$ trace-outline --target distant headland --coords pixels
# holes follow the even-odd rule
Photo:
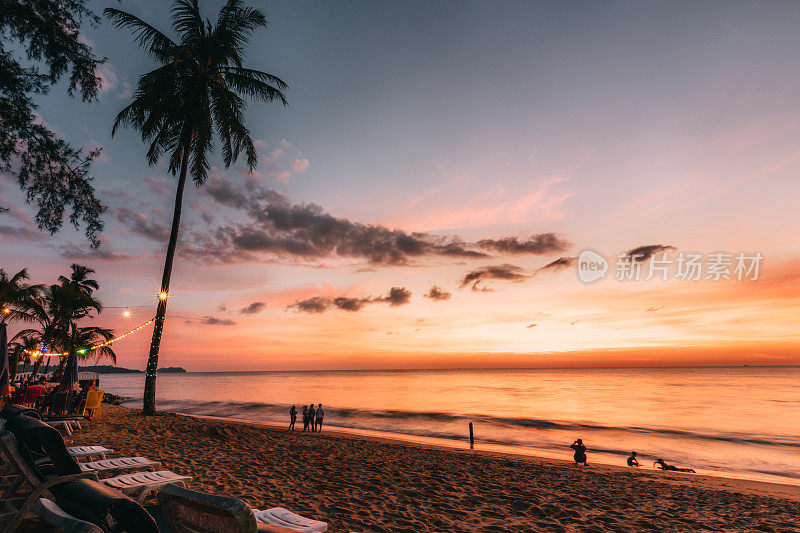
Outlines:
[[[108,365],[96,365],[92,366],[79,366],[79,372],[93,372],[101,374],[122,373],[144,373],[140,370],[130,369]],[[166,367],[164,368],[159,368],[158,373],[187,373],[187,370],[181,367]]]

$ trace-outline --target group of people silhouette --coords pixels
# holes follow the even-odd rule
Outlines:
[[[309,430],[313,432],[317,431],[321,431],[324,418],[324,410],[322,405],[320,402],[316,410],[313,403],[306,406],[304,404],[302,413],[303,421],[303,431]],[[290,416],[290,421],[289,430],[293,432],[297,417],[297,410],[295,405],[292,405],[289,412]]]
[[[588,465],[586,452],[588,448],[583,444],[582,439],[578,438],[570,447],[574,450],[574,461],[576,465],[584,464],[584,466]],[[662,470],[695,473],[695,470],[688,468],[681,468],[666,463],[663,459],[660,458],[654,462],[654,466],[658,465]],[[636,450],[631,452],[627,459],[627,465],[630,467],[639,467]]]

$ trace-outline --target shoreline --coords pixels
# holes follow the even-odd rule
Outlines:
[[[386,432],[364,430],[333,426],[326,426],[324,432],[337,437],[367,440],[392,445],[414,445],[427,449],[485,455],[491,457],[514,459],[561,467],[573,467],[572,460],[500,449],[513,447],[500,445],[480,444],[481,448],[470,449],[465,441],[463,446],[456,445],[459,441]],[[784,498],[800,502],[800,483],[782,483],[729,476],[691,473],[669,472],[645,466],[634,469],[630,467],[597,462],[593,462],[589,467],[598,472],[606,471],[635,473],[640,475],[655,474],[676,483],[699,480],[701,484],[711,489],[758,494],[765,496]],[[174,412],[177,415],[228,423],[267,428],[273,431],[288,432],[287,428],[273,423],[227,417]],[[298,434],[303,432],[295,430]]]
[[[575,467],[564,461],[486,451],[461,450],[336,432],[301,433],[240,421],[217,420],[164,412],[147,418],[134,409],[104,405],[100,416],[68,439],[75,444],[102,444],[114,450],[114,456],[143,455],[162,462],[163,468],[194,477],[188,488],[240,498],[257,509],[279,506],[330,524],[329,531],[620,531],[753,530],[797,530],[800,513],[800,487],[648,470],[640,471],[612,466]]]

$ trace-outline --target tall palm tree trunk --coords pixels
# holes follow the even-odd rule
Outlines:
[[[163,329],[168,298],[159,298],[155,317],[153,334],[148,358],[143,399],[143,413],[147,415],[154,414],[156,409],[155,402],[157,370],[160,343]],[[161,292],[169,294],[169,285],[179,231],[182,203],[182,199],[188,168],[192,135],[185,148],[176,193],[171,232],[166,255],[161,287]]]

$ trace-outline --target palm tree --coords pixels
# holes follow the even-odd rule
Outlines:
[[[28,336],[18,334],[14,336],[9,344],[9,371],[9,379],[13,381],[16,376],[16,371],[18,366],[21,361],[23,362],[23,372],[26,366],[30,361],[30,353],[37,350],[40,345],[40,340],[35,336],[29,334]]]
[[[24,310],[29,302],[38,296],[39,291],[42,289],[42,285],[30,285],[25,282],[28,278],[27,270],[23,269],[13,275],[9,276],[4,269],[0,269],[0,320],[7,321],[18,319],[25,321],[29,321],[31,317]]]
[[[260,10],[248,8],[239,0],[228,0],[219,13],[216,23],[202,17],[197,0],[175,0],[171,12],[172,27],[178,39],[172,39],[140,18],[115,8],[106,8],[104,13],[118,29],[130,29],[135,40],[158,63],[158,67],[139,78],[133,101],[117,115],[112,131],[112,136],[120,126],[129,126],[140,132],[143,141],[149,144],[147,159],[151,166],[157,163],[162,154],[169,156],[169,171],[178,177],[171,232],[167,250],[151,345],[147,364],[143,404],[145,414],[155,413],[155,387],[160,342],[163,330],[171,273],[179,230],[183,193],[187,174],[191,173],[192,180],[198,187],[206,181],[214,134],[219,138],[224,163],[227,168],[244,152],[249,169],[256,168],[257,154],[250,132],[243,123],[246,97],[268,102],[277,100],[287,106],[287,101],[281,91],[288,86],[278,77],[243,66],[244,48],[255,29],[266,27],[266,18]]]
[[[94,326],[80,327],[73,323],[71,331],[63,348],[64,352],[69,353],[76,351],[78,361],[84,361],[94,357],[96,361],[103,357],[108,357],[116,365],[116,355],[110,345],[94,349],[86,349],[94,344],[100,344],[114,338],[114,330]],[[60,376],[67,361],[68,356],[64,356],[60,358],[59,365],[55,371],[54,375]]]
[[[38,341],[38,346],[46,346],[48,351],[57,351],[64,352],[68,351],[71,345],[70,335],[72,330],[80,319],[91,317],[93,312],[99,313],[102,309],[102,304],[92,296],[82,291],[70,282],[47,286],[42,292],[40,298],[27,300],[21,311],[32,321],[36,323],[38,327],[28,328],[18,332],[14,339],[28,337],[32,337]],[[44,358],[40,358],[34,363],[33,376],[37,374]]]
[[[95,272],[95,270],[86,266],[75,264],[71,265],[72,272],[70,277],[63,276],[59,276],[58,280],[60,284],[71,283],[77,288],[86,294],[90,294],[95,290],[99,290],[99,283],[95,280],[88,277]]]

